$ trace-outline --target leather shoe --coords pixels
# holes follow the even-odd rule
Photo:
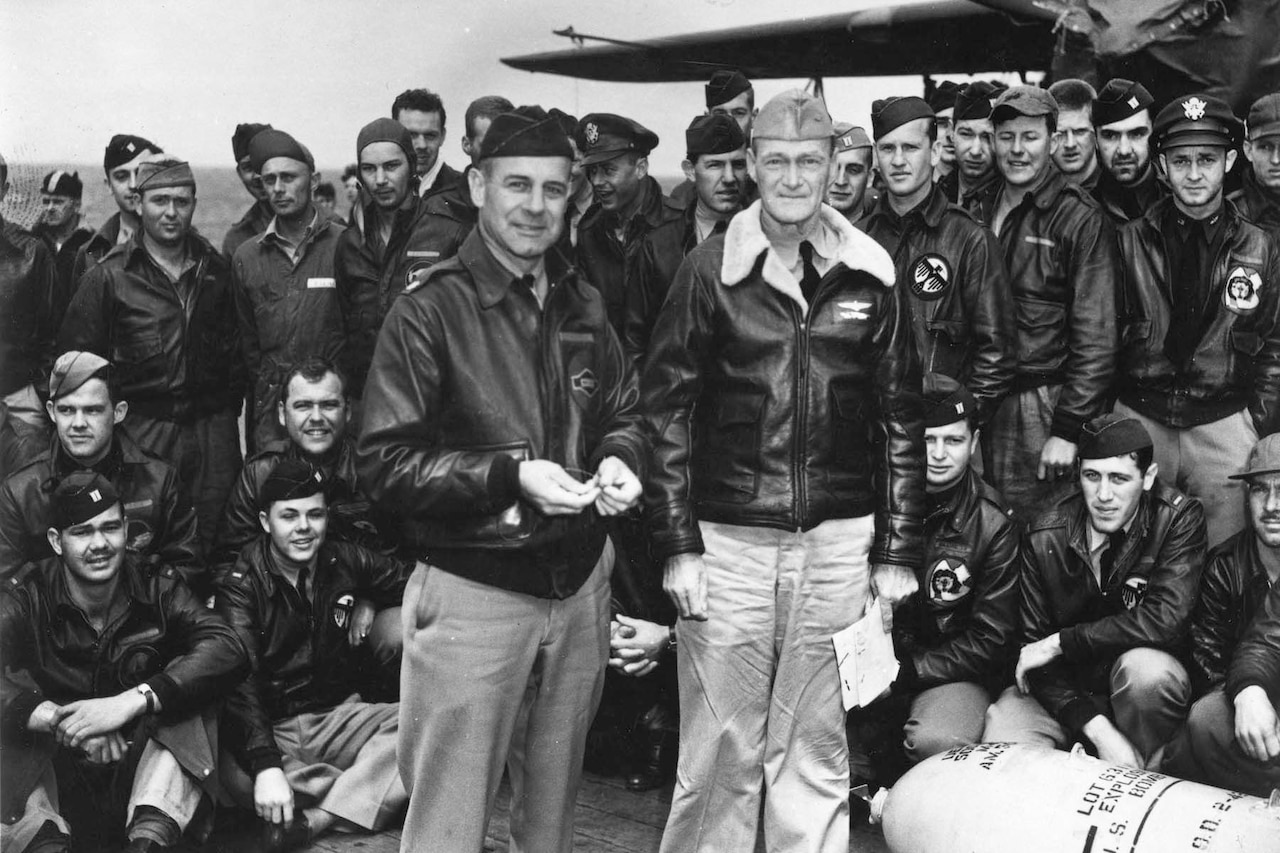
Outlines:
[[[262,853],[284,853],[306,846],[310,840],[310,827],[305,815],[300,811],[295,811],[294,818],[291,825],[268,823],[263,823],[261,849]]]

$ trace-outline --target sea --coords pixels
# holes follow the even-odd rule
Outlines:
[[[40,209],[39,181],[53,169],[77,171],[84,185],[81,209],[83,225],[95,230],[117,210],[107,186],[101,165],[78,165],[12,162],[8,165],[10,189],[0,206],[0,216],[29,229],[37,220]],[[233,167],[192,166],[197,188],[197,203],[193,221],[195,226],[215,247],[219,247],[227,230],[242,217],[253,202]],[[348,210],[340,179],[344,167],[321,168],[321,179],[332,182],[336,188],[337,203],[336,212],[346,218]],[[665,191],[671,191],[684,176],[656,176]]]

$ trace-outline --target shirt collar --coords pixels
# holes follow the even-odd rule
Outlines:
[[[421,196],[426,194],[435,183],[444,165],[445,165],[442,157],[437,156],[435,163],[431,169],[424,175],[420,179],[418,194]]]

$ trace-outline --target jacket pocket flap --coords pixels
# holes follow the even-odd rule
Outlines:
[[[717,404],[715,422],[718,426],[749,424],[756,424],[760,419],[765,399],[764,393],[760,392],[725,393],[720,395]]]
[[[1263,340],[1256,332],[1237,330],[1232,330],[1231,335],[1232,344],[1233,348],[1243,353],[1251,355],[1256,355],[1261,349],[1263,344]]]
[[[862,395],[851,388],[835,386],[831,391],[833,403],[838,417],[845,420],[857,420],[862,416],[863,402]]]
[[[116,357],[124,361],[139,361],[160,354],[163,349],[159,334],[151,334],[117,342],[115,349]]]

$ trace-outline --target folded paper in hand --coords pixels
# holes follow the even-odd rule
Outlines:
[[[895,656],[891,635],[886,632],[879,600],[874,598],[868,603],[865,617],[831,637],[838,663],[843,704],[846,711],[856,707],[867,707],[887,689],[897,677],[900,666]]]

